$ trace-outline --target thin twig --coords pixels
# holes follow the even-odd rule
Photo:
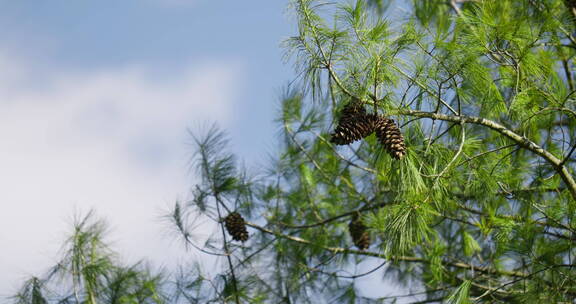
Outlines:
[[[284,223],[280,222],[279,224],[284,227],[291,229],[302,229],[315,227],[324,225],[331,222],[338,220],[345,217],[352,216],[352,215],[366,211],[373,210],[387,205],[392,203],[380,203],[378,204],[369,206],[365,206],[360,208],[331,217],[311,224],[299,225],[291,225]]]
[[[458,166],[471,161],[474,159],[481,157],[490,153],[492,153],[505,149],[516,146],[516,144],[512,144],[504,146],[503,146],[493,149],[480,153],[468,158],[465,160],[459,163]]]
[[[434,181],[434,184],[442,177],[457,159],[462,152],[464,144],[465,144],[465,127],[463,123],[461,123],[461,141],[457,151],[453,157],[450,161],[444,168],[436,177]]]

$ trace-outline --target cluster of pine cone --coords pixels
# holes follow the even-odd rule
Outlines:
[[[379,141],[393,158],[400,159],[406,154],[406,148],[403,137],[400,130],[394,121],[377,114],[367,114],[363,106],[358,102],[353,101],[347,104],[343,109],[337,126],[333,134],[331,134],[331,142],[337,145],[346,145],[366,137],[375,132]]]
[[[354,215],[349,225],[349,231],[352,238],[353,242],[358,249],[363,250],[367,250],[371,243],[370,235],[367,228],[358,216]]]
[[[224,220],[225,225],[226,229],[231,236],[233,240],[238,241],[244,242],[248,239],[249,235],[247,231],[245,221],[243,217],[238,213],[236,212],[232,212],[226,216]]]

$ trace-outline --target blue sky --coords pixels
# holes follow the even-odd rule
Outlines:
[[[230,128],[233,138],[239,138],[243,133],[254,136],[243,136],[243,151],[261,143],[262,136],[269,138],[273,133],[269,126],[270,116],[274,109],[278,91],[286,81],[291,80],[292,68],[282,63],[279,43],[293,32],[293,27],[286,16],[285,1],[254,1],[250,3],[197,0],[138,0],[116,1],[25,1],[5,1],[0,12],[0,45],[7,54],[14,54],[33,66],[41,83],[53,72],[62,70],[81,71],[96,71],[113,67],[142,66],[150,69],[155,81],[171,81],[190,67],[196,67],[207,62],[218,62],[224,65],[239,65],[242,74],[239,79],[240,90],[234,99],[236,118],[251,117],[244,121],[235,121],[234,128]]]
[[[3,207],[0,220],[0,298],[12,294],[27,275],[39,274],[56,261],[59,247],[75,213],[94,209],[112,225],[111,241],[128,261],[147,257],[164,266],[170,267],[166,260],[180,261],[185,253],[178,245],[167,240],[160,214],[177,199],[185,199],[188,187],[195,181],[186,166],[190,151],[187,131],[215,121],[230,133],[232,149],[250,164],[255,164],[273,150],[275,129],[272,121],[281,87],[293,77],[292,68],[282,62],[281,41],[294,30],[285,13],[285,1],[128,0],[120,1],[3,1],[0,5],[0,136],[3,142],[0,154],[0,200]]]

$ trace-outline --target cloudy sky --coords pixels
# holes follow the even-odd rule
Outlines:
[[[158,218],[175,200],[185,197],[193,179],[186,166],[190,151],[187,128],[194,130],[215,121],[229,133],[233,150],[250,165],[273,150],[275,127],[271,122],[282,86],[293,77],[292,68],[283,63],[279,43],[293,32],[293,25],[285,12],[285,1],[134,0],[79,1],[61,0],[43,1],[19,0],[0,3],[0,224],[0,298],[12,294],[24,278],[32,274],[40,274],[56,261],[58,250],[75,214],[93,209],[111,224],[113,246],[127,259],[135,260],[145,257],[161,262],[182,252],[182,248],[165,238],[164,224]]]

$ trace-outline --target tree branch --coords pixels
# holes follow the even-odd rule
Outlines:
[[[430,262],[424,258],[408,256],[392,256],[381,253],[375,252],[351,249],[339,247],[332,247],[319,245],[311,241],[295,236],[288,235],[268,229],[250,222],[246,222],[246,225],[262,232],[276,236],[276,237],[299,243],[318,247],[336,254],[351,254],[369,256],[393,261],[397,261],[419,263],[426,264]],[[441,261],[441,263],[447,266],[493,275],[515,277],[523,278],[527,276],[524,272],[512,271],[498,270],[493,268],[473,265],[461,262]]]
[[[509,138],[515,142],[520,146],[540,156],[552,166],[560,176],[565,183],[573,198],[576,200],[576,182],[562,161],[551,153],[529,139],[514,132],[499,123],[479,117],[461,115],[459,116],[454,116],[430,112],[425,112],[405,109],[401,109],[397,111],[397,113],[403,115],[428,118],[459,123],[469,123],[481,125],[489,128]]]
[[[351,216],[360,212],[376,209],[384,206],[390,203],[382,202],[384,203],[379,203],[375,205],[370,206],[370,205],[362,207],[358,209],[343,213],[311,224],[301,225],[295,226],[287,224],[280,222],[279,224],[284,227],[291,229],[299,229],[310,228],[324,225],[325,224],[346,217]]]

